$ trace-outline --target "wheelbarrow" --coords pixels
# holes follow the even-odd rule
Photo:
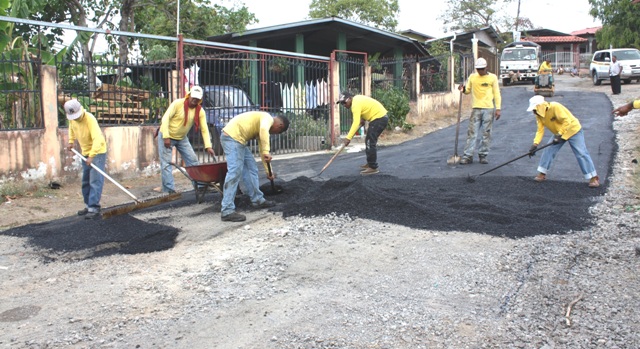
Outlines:
[[[227,172],[227,162],[219,162],[215,163],[200,164],[193,166],[187,166],[183,168],[173,163],[168,163],[175,167],[183,173],[193,184],[197,203],[202,203],[206,193],[211,189],[222,194],[223,190],[224,182]]]

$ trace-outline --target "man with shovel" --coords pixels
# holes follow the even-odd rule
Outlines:
[[[162,118],[161,124],[158,134],[158,149],[161,166],[162,192],[175,193],[174,180],[171,166],[172,148],[175,147],[187,166],[191,166],[198,165],[198,159],[189,141],[187,135],[192,126],[196,124],[196,130],[200,129],[206,152],[215,157],[207,125],[205,112],[201,107],[203,96],[203,89],[199,86],[193,86],[185,98],[175,100],[167,109]]]
[[[491,143],[491,138],[492,126],[494,119],[499,120],[501,113],[501,97],[498,80],[495,74],[487,72],[487,61],[483,58],[478,58],[475,64],[476,72],[470,75],[467,81],[466,86],[461,84],[458,89],[465,94],[472,94],[472,106],[473,110],[469,119],[466,145],[464,151],[460,164],[464,165],[473,163],[473,156],[477,141],[481,136],[481,141],[478,150],[479,162],[482,164],[489,164],[487,158]]]
[[[69,125],[68,129],[69,139],[67,149],[72,152],[76,139],[81,147],[81,153],[86,159],[82,164],[82,174],[81,189],[85,205],[84,209],[77,212],[78,216],[83,216],[87,219],[99,217],[101,207],[100,203],[104,182],[104,177],[99,171],[92,167],[92,164],[103,171],[105,167],[107,146],[106,141],[95,117],[90,113],[85,111],[77,99],[68,100],[64,105],[65,113],[69,121]]]
[[[362,95],[353,95],[348,92],[342,92],[337,103],[343,105],[352,112],[353,120],[351,128],[344,140],[344,147],[348,146],[351,140],[361,126],[362,127],[365,121],[369,122],[366,132],[365,143],[365,150],[367,163],[361,166],[361,175],[369,175],[379,173],[377,158],[377,142],[380,135],[387,127],[389,120],[387,115],[387,111],[381,103],[373,98]]]
[[[538,182],[542,182],[546,180],[546,176],[558,151],[561,149],[565,142],[568,142],[578,162],[580,168],[585,178],[589,180],[588,186],[593,188],[600,187],[599,179],[592,160],[586,146],[582,127],[578,119],[565,107],[557,102],[546,102],[543,96],[537,95],[529,100],[528,112],[533,112],[537,122],[537,131],[532,145],[529,152],[530,156],[534,156],[538,146],[544,135],[545,127],[551,131],[553,135],[548,142],[553,144],[543,151],[538,168],[538,175],[533,179]]]
[[[241,222],[246,220],[246,216],[235,211],[235,205],[234,201],[239,183],[243,182],[243,193],[249,196],[253,208],[267,208],[275,205],[274,201],[267,201],[259,188],[258,168],[250,148],[247,144],[248,140],[258,139],[260,155],[269,180],[273,180],[276,176],[269,170],[272,158],[270,151],[270,134],[279,134],[285,132],[289,126],[289,120],[283,116],[272,117],[268,112],[250,111],[235,116],[222,130],[220,139],[227,161],[227,173],[225,178],[221,208],[221,221]]]

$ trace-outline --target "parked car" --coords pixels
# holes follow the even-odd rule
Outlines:
[[[212,145],[214,152],[218,155],[223,155],[223,150],[220,141],[220,137],[222,130],[231,119],[244,112],[261,110],[260,105],[253,103],[251,99],[244,90],[236,86],[222,85],[206,85],[202,86],[204,94],[202,104],[206,114],[207,124],[210,132]],[[195,131],[193,127],[190,132],[190,141],[195,147],[201,143],[200,133]],[[270,135],[271,149],[274,152],[278,147],[278,135]],[[257,150],[257,144],[255,140],[250,140],[248,144]]]
[[[603,80],[609,80],[609,68],[611,61],[611,57],[615,55],[622,66],[621,80],[628,84],[634,79],[640,82],[640,52],[638,49],[630,48],[620,48],[616,49],[609,49],[596,51],[593,56],[590,65],[590,71],[594,85],[600,85]]]

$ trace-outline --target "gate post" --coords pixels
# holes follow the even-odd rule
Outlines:
[[[331,142],[332,146],[336,146],[338,144],[340,133],[340,106],[335,103],[340,93],[340,88],[339,84],[340,80],[340,64],[336,61],[335,50],[331,55],[329,65],[330,63],[329,75],[330,73],[330,89],[329,94],[330,98],[329,102],[330,106],[332,123],[331,128]]]
[[[58,105],[56,81],[57,75],[56,66],[42,65],[40,70],[41,92],[41,97],[44,128],[44,133],[42,139],[41,158],[47,165],[46,176],[50,179],[58,176],[58,171],[62,168],[61,155],[61,143],[65,140],[60,140],[58,136]]]

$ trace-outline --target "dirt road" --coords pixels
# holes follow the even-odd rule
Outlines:
[[[362,154],[350,153],[334,163],[324,179],[310,181],[304,178],[321,167],[327,155],[298,161],[281,159],[283,168],[291,167],[289,174],[281,176],[285,190],[275,211],[248,211],[247,223],[221,224],[216,195],[209,195],[205,204],[195,205],[189,196],[160,210],[141,211],[114,224],[88,222],[70,217],[60,221],[4,231],[0,236],[0,348],[370,348],[630,348],[640,346],[638,279],[639,248],[637,183],[632,160],[637,156],[638,115],[613,122],[614,148],[596,146],[593,154],[613,152],[608,164],[601,164],[609,185],[596,191],[587,188],[568,149],[563,149],[567,162],[558,157],[557,178],[540,187],[531,182],[527,171],[535,171],[535,158],[469,185],[465,176],[486,167],[446,168],[452,144],[429,143],[423,152],[443,163],[449,176],[435,178],[428,170],[440,165],[415,159],[425,171],[411,176],[407,167],[389,166],[387,174],[363,179],[343,172],[360,164]],[[591,87],[589,80],[558,78],[559,96],[581,97],[575,91],[602,92],[594,98],[607,98],[609,85]],[[507,159],[531,139],[524,129],[522,134],[509,140],[511,146],[495,149]],[[623,85],[623,94],[611,102],[615,105],[636,95],[640,85]],[[388,146],[380,154],[396,157],[416,153]],[[508,86],[503,94],[520,93],[529,86]],[[119,235],[123,230],[148,233]],[[494,156],[489,166],[499,163],[500,156]],[[149,246],[147,253],[140,253],[139,246]],[[515,107],[510,118],[520,117]],[[171,246],[151,244],[163,241]]]

